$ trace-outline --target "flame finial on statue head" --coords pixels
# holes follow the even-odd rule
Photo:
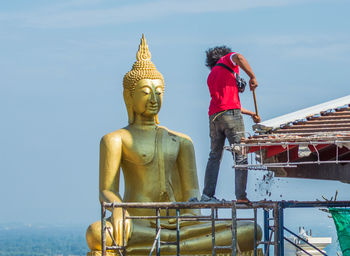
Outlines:
[[[133,95],[134,88],[137,82],[142,79],[158,79],[162,80],[164,85],[164,80],[162,74],[157,70],[155,66],[151,60],[151,55],[144,34],[142,36],[138,51],[136,55],[136,61],[133,65],[132,69],[124,75],[123,83],[124,89],[130,90]]]
[[[144,35],[142,35],[138,51],[136,55],[136,61],[133,65],[131,70],[125,74],[123,81],[124,93],[124,99],[127,109],[129,117],[129,123],[133,123],[133,112],[130,105],[130,98],[134,93],[136,83],[142,79],[158,79],[162,80],[163,84],[163,90],[164,88],[164,80],[162,74],[157,70],[155,66],[151,60],[151,55]]]
[[[139,49],[136,56],[137,61],[151,61],[151,54],[148,47],[144,34],[142,34],[141,43],[140,41]]]

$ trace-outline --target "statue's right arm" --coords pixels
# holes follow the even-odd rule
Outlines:
[[[105,135],[101,140],[100,145],[100,162],[99,185],[100,195],[99,197],[101,202],[106,202],[110,203],[115,202],[123,202],[119,192],[120,167],[122,152],[122,140],[120,134],[117,132]],[[114,208],[112,211],[112,222],[114,238],[118,245],[122,245],[123,241],[123,225],[122,208]],[[125,221],[125,231],[126,237],[125,241],[128,241],[131,235],[131,222],[129,219]],[[126,216],[129,216],[128,212],[126,212]]]
[[[116,202],[122,202],[121,195],[120,197],[119,190],[120,166],[122,151],[122,142],[121,137],[116,134],[113,133],[105,135],[101,140],[100,145],[100,152],[99,181],[100,201],[109,202],[107,203]]]

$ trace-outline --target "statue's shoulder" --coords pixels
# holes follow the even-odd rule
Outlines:
[[[122,128],[122,129],[117,130],[110,133],[104,135],[101,139],[101,144],[104,144],[108,146],[113,146],[113,145],[117,146],[122,144],[122,142],[123,138],[129,134],[126,129]]]
[[[193,143],[190,137],[187,135],[183,133],[174,131],[167,128],[163,126],[159,126],[160,129],[165,129],[163,130],[167,131],[170,136],[174,136],[178,138],[180,142],[180,144],[193,144]]]

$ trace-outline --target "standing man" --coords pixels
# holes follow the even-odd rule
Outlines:
[[[235,75],[239,73],[239,66],[250,78],[249,84],[250,90],[254,90],[258,85],[254,74],[250,66],[245,58],[241,54],[231,51],[231,49],[225,46],[209,48],[206,52],[206,64],[211,70],[207,80],[211,98],[209,109],[209,122],[210,130],[211,150],[206,169],[203,193],[201,199],[202,202],[221,202],[214,196],[215,192],[220,164],[226,137],[230,144],[240,143],[241,139],[245,136],[245,132],[242,114],[250,115],[256,123],[260,122],[260,117],[253,112],[242,108],[240,103],[239,92]],[[240,169],[235,168],[235,193],[237,202],[249,202],[246,192],[247,176],[247,168]],[[247,156],[242,152],[235,152],[236,164],[247,164]]]

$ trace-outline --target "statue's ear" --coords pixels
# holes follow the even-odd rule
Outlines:
[[[124,90],[123,93],[124,100],[126,107],[128,115],[128,122],[129,124],[133,124],[134,122],[134,114],[132,98],[131,92],[128,90]]]
[[[155,117],[155,123],[158,124],[159,124],[158,113]]]

